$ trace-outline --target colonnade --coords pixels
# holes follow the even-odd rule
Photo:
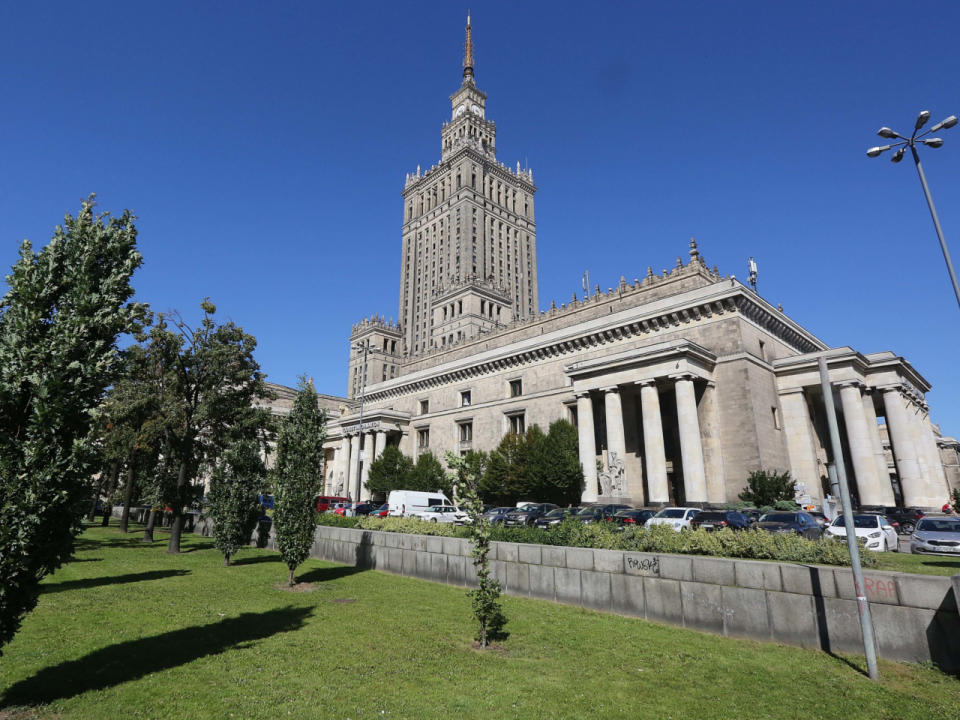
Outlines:
[[[861,505],[894,506],[896,502],[878,423],[875,403],[879,400],[883,409],[904,506],[939,507],[946,492],[946,481],[926,407],[901,385],[871,387],[860,381],[845,381],[834,385],[839,391],[851,467],[847,472],[855,479],[857,494]],[[818,498],[821,483],[817,451],[820,444],[803,386],[779,391],[793,477],[808,486]]]
[[[675,395],[685,502],[702,504],[712,501],[708,496],[707,475],[701,425],[696,396],[695,379],[693,375],[683,374],[661,378],[638,381],[632,384],[639,387],[642,422],[643,451],[643,470],[646,478],[647,492],[646,503],[652,505],[670,503],[664,431],[660,403],[660,388],[666,383],[672,383]],[[596,464],[597,451],[593,416],[593,397],[590,391],[577,392],[577,412],[580,460],[584,471],[585,488],[582,498],[584,502],[595,502],[601,494]],[[626,442],[620,384],[598,388],[603,397],[607,450],[621,459],[626,456]],[[709,383],[707,391],[713,391]]]
[[[382,429],[374,429],[363,432],[363,450],[361,454],[361,433],[356,431],[344,435],[334,460],[334,487],[328,487],[329,494],[335,490],[340,478],[344,478],[343,492],[354,501],[365,501],[370,499],[370,494],[366,487],[371,463],[378,458],[387,445],[387,431]],[[358,472],[358,456],[361,460]]]

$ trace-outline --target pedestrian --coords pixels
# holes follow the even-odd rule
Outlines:
[[[945,514],[952,514],[953,510],[951,505],[949,502],[945,502],[941,509],[941,512]]]

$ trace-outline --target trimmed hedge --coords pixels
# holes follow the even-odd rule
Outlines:
[[[688,530],[678,532],[667,526],[635,527],[620,530],[615,526],[604,523],[584,524],[571,518],[546,530],[531,527],[517,528],[493,526],[490,539],[497,541],[644,552],[684,554],[843,566],[851,565],[846,542],[829,539],[812,541],[795,534],[775,534],[762,530],[734,531],[726,528],[718,531]],[[317,524],[323,525],[436,536],[469,537],[468,528],[446,523],[430,523],[412,517],[400,518],[343,517],[325,514],[317,516]],[[871,552],[861,552],[862,566],[869,567],[877,563],[876,557]]]

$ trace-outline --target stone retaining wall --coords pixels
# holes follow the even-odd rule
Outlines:
[[[565,603],[726,635],[847,653],[862,653],[862,641],[851,569],[721,558],[494,542],[490,554],[491,568],[506,593]],[[945,577],[881,571],[864,571],[879,656],[898,661],[932,661],[948,672],[960,670],[960,617],[956,599],[960,594],[960,575]],[[468,541],[464,539],[318,526],[310,557],[461,586],[472,586],[476,579]],[[275,549],[272,534],[265,546]],[[197,528],[208,535],[208,526]]]

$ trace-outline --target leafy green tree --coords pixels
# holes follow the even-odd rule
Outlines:
[[[288,585],[293,586],[295,569],[308,557],[316,530],[314,500],[322,484],[323,443],[325,434],[325,415],[318,409],[316,392],[311,384],[301,380],[290,414],[281,422],[277,442],[277,459],[274,471],[274,511],[273,522],[278,548],[289,570]]]
[[[951,502],[954,513],[960,514],[960,489],[953,489],[951,495]]]
[[[781,473],[774,471],[758,470],[751,473],[747,481],[747,487],[737,495],[741,500],[752,503],[754,507],[761,508],[767,506],[775,506],[778,501],[793,501],[796,494],[795,482],[790,477],[790,473],[786,471]]]
[[[484,501],[504,505],[514,505],[526,491],[529,481],[528,477],[529,465],[527,458],[528,450],[525,435],[508,433],[501,441],[496,449],[490,453],[485,473],[479,483],[479,495]]]
[[[232,322],[217,324],[214,320],[216,308],[207,298],[201,305],[204,315],[199,327],[191,328],[178,313],[161,314],[149,332],[144,350],[148,366],[154,369],[154,390],[157,394],[162,425],[163,451],[177,471],[175,483],[158,488],[159,499],[172,507],[173,517],[168,552],[178,554],[184,522],[183,510],[200,491],[192,484],[202,466],[213,466],[227,445],[238,438],[258,436],[267,424],[267,411],[254,405],[255,398],[271,397],[264,383],[264,376],[253,356],[257,340]]]
[[[461,498],[461,506],[472,519],[469,529],[473,548],[471,552],[477,576],[477,587],[468,592],[478,628],[475,638],[482,649],[488,647],[491,640],[501,639],[505,634],[503,629],[507,621],[499,601],[500,584],[490,573],[488,555],[490,547],[491,525],[483,515],[483,504],[477,492],[479,479],[476,460],[472,462],[448,452],[446,456],[447,465],[451,470],[450,483],[457,482]]]
[[[259,515],[258,493],[265,483],[266,470],[261,456],[260,445],[252,438],[242,438],[233,442],[227,449],[211,474],[210,489],[208,494],[209,512],[213,525],[214,546],[224,555],[226,567],[230,565],[230,558],[249,542]]]
[[[25,616],[36,604],[39,581],[71,557],[91,490],[91,477],[97,471],[93,417],[104,396],[117,355],[117,336],[134,331],[146,312],[142,305],[130,302],[134,292],[129,280],[143,260],[136,248],[135,218],[127,211],[118,219],[95,213],[92,195],[74,218],[67,214],[63,226],[57,226],[50,244],[37,253],[27,240],[20,247],[20,258],[6,279],[9,290],[0,302],[0,490],[3,500],[0,512],[0,647],[12,638]]]
[[[484,475],[489,461],[489,455],[484,451],[469,450],[461,457],[462,462],[458,467],[457,475],[452,488],[453,495],[449,496],[459,505],[460,503],[461,489],[468,481],[468,477],[481,479]]]
[[[544,502],[551,502],[562,506],[579,503],[582,495],[583,483],[583,474],[579,454],[578,436],[576,427],[568,421],[560,419],[551,423],[548,432],[534,449],[534,458],[537,482],[536,486],[530,489],[532,497]]]
[[[370,466],[367,487],[372,495],[381,496],[387,496],[391,490],[408,489],[409,478],[414,466],[413,461],[401,453],[397,447],[392,445],[386,447],[377,459],[372,462]]]
[[[443,466],[431,452],[425,452],[419,456],[408,478],[408,487],[404,488],[409,490],[431,492],[442,492],[449,497],[452,493],[452,483],[447,476]]]

